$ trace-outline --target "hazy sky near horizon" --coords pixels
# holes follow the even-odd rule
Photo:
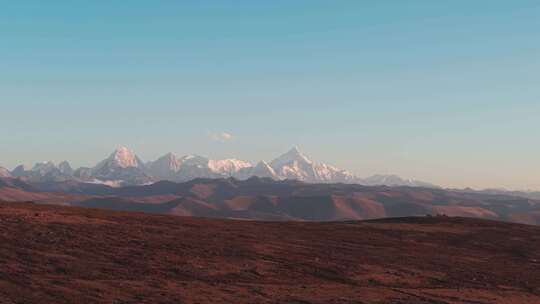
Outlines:
[[[170,151],[180,154],[199,154],[216,158],[235,157],[252,161],[269,160],[296,145],[313,159],[345,168],[361,176],[392,173],[452,187],[505,187],[515,189],[540,189],[540,0],[370,1],[277,0],[271,1],[27,1],[3,1],[0,16],[0,165],[12,169],[16,164],[68,159],[76,166],[92,166],[120,145],[128,146],[146,161]]]

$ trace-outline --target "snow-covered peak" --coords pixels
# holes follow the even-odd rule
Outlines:
[[[266,161],[262,160],[263,161],[259,161],[255,167],[262,168],[270,167],[270,166]]]
[[[188,155],[179,159],[180,166],[179,171],[181,175],[183,171],[189,171],[195,168],[206,170],[204,174],[213,174],[216,176],[221,176],[226,177],[233,176],[242,169],[251,168],[254,166],[249,162],[233,158],[229,159],[223,159],[219,160],[209,159],[205,157],[197,155]]]
[[[255,176],[263,177],[267,177],[278,178],[278,176],[273,168],[265,161],[261,161],[253,168],[252,172],[253,172]]]
[[[293,179],[308,182],[322,182],[326,183],[331,182],[353,182],[356,178],[353,174],[348,172],[323,163],[317,163],[313,162],[303,154],[300,151],[297,147],[293,147],[291,150],[272,161],[270,165],[272,168],[281,179]]]
[[[160,165],[164,167],[168,167],[169,170],[176,171],[179,169],[181,162],[178,158],[174,153],[167,153],[167,154],[163,156],[151,164],[156,165]]]
[[[283,155],[291,159],[298,160],[300,160],[311,163],[312,161],[306,156],[301,152],[297,146],[295,146],[285,154]]]
[[[252,164],[248,162],[236,159],[226,159],[222,160],[208,160],[208,168],[214,172],[223,174],[232,175],[242,169],[252,167]]]
[[[132,151],[125,147],[119,147],[109,158],[109,160],[113,162],[116,166],[121,168],[138,167],[139,163],[136,156]]]
[[[176,155],[172,153],[169,153],[152,162],[147,163],[147,170],[149,174],[155,177],[162,179],[173,179],[177,172],[180,170],[181,162]]]
[[[327,182],[350,182],[354,180],[355,176],[351,173],[345,170],[339,169],[333,166],[322,163],[314,165],[314,169],[317,180]]]
[[[94,170],[98,171],[104,168],[122,168],[122,169],[134,167],[137,168],[141,166],[142,162],[138,158],[132,151],[125,147],[120,147],[113,152],[109,157],[97,164]]]
[[[301,164],[312,164],[312,161],[299,151],[299,149],[295,146],[290,150],[286,153],[280,156],[271,162],[270,165],[273,169],[279,168],[285,165],[290,165],[296,162],[300,163]]]
[[[174,153],[169,153],[154,161],[149,162],[145,165],[132,151],[125,147],[120,147],[93,168],[79,168],[75,172],[67,162],[62,162],[57,166],[51,162],[38,163],[31,170],[20,165],[11,172],[0,167],[0,176],[9,175],[35,181],[51,180],[55,181],[69,179],[88,181],[93,180],[120,182],[124,185],[137,185],[160,180],[187,181],[198,178],[223,178],[232,177],[240,179],[247,179],[253,176],[269,178],[277,180],[291,179],[314,183],[357,183],[367,185],[410,186],[436,187],[430,184],[412,179],[403,179],[395,175],[377,175],[364,179],[360,178],[349,172],[324,163],[313,162],[295,146],[269,163],[262,161],[255,164],[234,158],[214,160],[198,155],[189,155],[179,158]]]
[[[371,186],[376,186],[380,185],[389,186],[403,186],[418,187],[437,188],[437,186],[426,182],[420,181],[413,179],[404,179],[397,175],[391,175],[374,175],[364,179],[360,180],[360,183]]]
[[[179,160],[181,164],[182,165],[204,167],[208,165],[209,159],[205,157],[197,155],[188,155],[183,157]]]
[[[271,168],[269,164],[264,161],[260,161],[256,166],[252,167],[246,167],[241,169],[233,175],[236,179],[245,180],[255,176],[255,177],[268,178],[278,180],[281,178],[276,173],[273,168]]]
[[[104,181],[119,180],[123,180],[127,184],[143,184],[152,181],[152,178],[144,172],[146,168],[140,159],[131,151],[125,147],[121,147],[115,151],[106,159],[96,165],[92,170],[90,177]]]

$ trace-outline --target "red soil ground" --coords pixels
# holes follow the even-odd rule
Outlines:
[[[314,303],[476,303],[540,303],[540,227],[472,219],[437,217],[391,219],[367,222],[317,223],[260,222],[191,218],[21,203],[0,203],[0,303]]]

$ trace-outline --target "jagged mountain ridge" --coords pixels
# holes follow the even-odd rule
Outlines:
[[[401,186],[422,187],[428,187],[428,188],[433,186],[432,184],[416,180],[410,179],[404,179],[396,175],[374,175],[367,178],[363,179],[363,185],[374,186],[380,185],[393,186]]]
[[[107,157],[92,168],[83,167],[74,170],[66,160],[58,165],[51,162],[38,163],[30,170],[21,165],[12,172],[6,170],[5,174],[35,182],[44,181],[44,182],[74,180],[91,183],[101,183],[113,186],[119,186],[147,184],[162,180],[183,182],[199,178],[233,178],[244,180],[253,176],[278,180],[296,180],[309,183],[353,183],[369,185],[405,186],[437,187],[429,183],[402,178],[392,175],[378,175],[364,179],[357,176],[348,171],[337,168],[327,164],[314,162],[305,155],[296,147],[269,162],[261,161],[254,165],[249,162],[232,158],[228,159],[216,160],[197,155],[191,155],[179,157],[173,153],[169,153],[153,161],[145,163],[133,152],[125,147],[120,147]]]
[[[244,168],[240,170],[239,171],[237,175],[238,179],[247,179],[254,176],[262,178],[270,178],[274,180],[280,179],[278,175],[275,171],[268,163],[264,161],[260,161],[256,166],[252,167]]]
[[[154,178],[146,173],[146,167],[139,157],[126,147],[120,147],[107,158],[96,165],[92,170],[91,177],[98,181],[115,182],[120,185],[125,184],[144,184],[154,182]]]
[[[31,182],[50,181],[60,182],[64,181],[73,180],[73,172],[69,164],[66,160],[58,165],[57,166],[54,162],[49,161],[37,163],[30,169],[22,165],[17,166],[10,174],[11,178],[12,177],[23,179]]]

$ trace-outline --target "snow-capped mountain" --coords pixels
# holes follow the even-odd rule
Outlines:
[[[251,163],[244,161],[236,159],[226,159],[222,160],[209,160],[208,165],[209,169],[213,172],[226,176],[233,176],[237,174],[241,169],[250,168],[254,166]]]
[[[176,181],[185,181],[197,178],[209,178],[230,177],[235,176],[241,170],[245,168],[250,168],[253,166],[248,162],[235,159],[214,160],[195,155],[190,155],[179,158],[174,153],[170,153],[154,161],[147,164],[147,173],[157,178],[162,179]]]
[[[210,160],[208,158],[196,155],[189,155],[181,158],[180,160],[181,164],[180,169],[176,177],[176,181],[187,181],[198,178],[219,178],[224,177],[220,172],[216,172],[212,170],[209,165]]]
[[[154,161],[147,163],[146,168],[147,168],[146,172],[150,175],[162,180],[175,180],[179,170],[180,170],[181,161],[174,153],[169,153],[165,155]]]
[[[306,156],[300,152],[298,148],[294,147],[293,149],[277,158],[270,163],[270,165],[279,177],[283,179],[291,179],[309,182],[353,182],[355,179],[354,175],[348,172],[323,163],[315,163]]]
[[[144,166],[143,162],[131,151],[125,147],[120,147],[113,152],[109,157],[99,163],[94,167],[94,171],[98,172],[102,170],[117,169],[123,169],[132,167],[139,168],[143,168]]]
[[[394,175],[377,175],[362,179],[345,170],[339,169],[328,164],[314,162],[305,155],[296,147],[270,162],[261,161],[254,165],[249,162],[232,158],[216,160],[197,155],[188,155],[180,158],[171,152],[154,161],[144,164],[138,156],[127,148],[121,147],[116,150],[108,157],[92,168],[82,167],[75,170],[65,161],[56,166],[53,162],[38,163],[30,170],[21,165],[16,168],[11,172],[0,169],[0,176],[8,174],[12,176],[34,182],[42,182],[74,180],[83,182],[100,183],[117,186],[146,184],[161,180],[168,180],[178,182],[183,182],[199,178],[227,178],[231,177],[242,180],[252,177],[270,178],[276,180],[297,180],[309,183],[354,183],[366,185],[404,186],[421,187],[437,187],[431,184],[415,180],[401,178]]]
[[[313,162],[305,156],[299,151],[297,147],[294,147],[293,149],[273,160],[270,165],[280,178],[285,179],[291,179],[303,181],[309,181],[314,180],[316,175]]]
[[[358,181],[361,184],[371,186],[403,186],[418,187],[437,188],[437,186],[429,183],[416,180],[412,179],[404,179],[396,175],[375,175]]]
[[[0,167],[0,177],[4,178],[11,177],[10,171],[3,167]]]
[[[142,161],[131,151],[125,147],[121,147],[116,150],[107,158],[96,165],[92,170],[91,177],[99,182],[107,181],[110,182],[117,182],[117,184],[122,185],[145,184],[154,181],[153,178],[145,173],[145,167]]]
[[[65,181],[70,180],[74,178],[72,172],[68,171],[69,164],[66,162],[62,162],[61,167],[55,165],[54,162],[48,161],[44,162],[36,163],[31,169],[27,169],[25,166],[21,165],[15,168],[11,174],[14,177],[23,179],[27,181],[34,182],[54,182]]]
[[[345,170],[342,170],[332,166],[322,163],[314,165],[314,169],[316,173],[316,180],[324,182],[337,183],[335,182],[344,183],[353,183],[357,178],[351,173]]]
[[[252,167],[246,167],[241,169],[236,173],[234,177],[241,180],[248,179],[252,177],[270,178],[275,180],[279,180],[280,178],[274,170],[268,163],[264,161],[260,161],[256,166]]]

